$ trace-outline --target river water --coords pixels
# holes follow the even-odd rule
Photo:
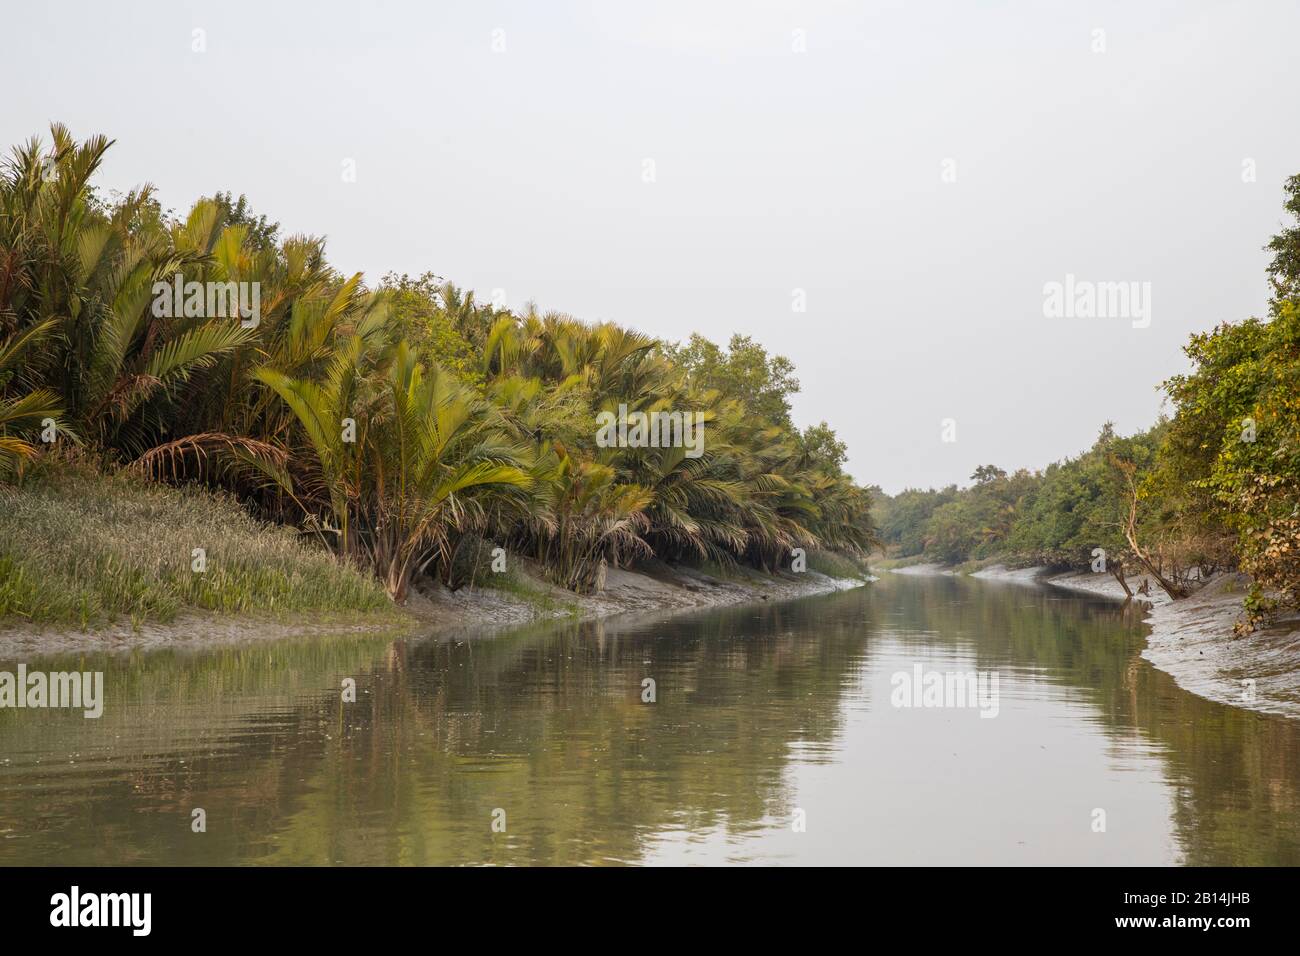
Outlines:
[[[26,663],[29,670],[104,670],[105,703],[99,720],[62,710],[0,710],[0,864],[490,864],[725,863],[850,864],[1300,864],[1300,722],[1218,704],[1190,695],[1140,657],[1145,630],[1136,611],[1099,598],[1031,586],[957,578],[888,576],[866,587],[824,596],[665,618],[536,627],[494,636],[334,638],[192,652],[162,651],[124,657],[66,656]],[[917,674],[977,674],[985,697],[930,697],[931,706],[896,706]],[[345,679],[355,680],[356,702],[343,701]]]

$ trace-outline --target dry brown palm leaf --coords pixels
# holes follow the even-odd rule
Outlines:
[[[218,468],[242,467],[254,460],[277,472],[283,471],[288,459],[288,452],[279,446],[251,438],[220,433],[201,433],[180,438],[155,447],[131,463],[128,468],[154,479],[169,477],[174,481],[197,475],[185,466],[192,464],[197,465],[197,474],[203,474],[214,458]]]

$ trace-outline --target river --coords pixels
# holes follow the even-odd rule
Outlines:
[[[1218,704],[1187,693],[1140,657],[1145,632],[1137,611],[1094,596],[1001,582],[888,575],[868,587],[818,597],[662,618],[555,624],[489,636],[324,639],[110,657],[68,656],[26,662],[28,669],[105,671],[104,714],[96,720],[65,710],[0,710],[0,864],[1157,864],[1300,865],[1300,722]],[[997,698],[938,701],[952,706],[898,706],[902,687],[917,674],[978,674]],[[355,681],[355,702],[342,700],[348,679]]]

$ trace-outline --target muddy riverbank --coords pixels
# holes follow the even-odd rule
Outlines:
[[[861,585],[863,581],[834,578],[815,572],[766,574],[741,568],[724,579],[694,569],[657,564],[636,570],[609,570],[604,590],[590,595],[575,594],[546,582],[528,561],[512,558],[514,569],[507,585],[492,587],[464,587],[453,591],[434,582],[423,582],[413,591],[405,607],[395,607],[379,612],[345,612],[329,614],[239,615],[185,613],[168,623],[122,621],[89,630],[32,626],[11,622],[0,625],[0,660],[22,660],[44,655],[166,649],[198,651],[208,648],[335,635],[465,632],[485,632],[551,620],[593,620],[625,614],[666,614],[825,593]]]
[[[1246,636],[1234,636],[1234,625],[1242,616],[1249,579],[1239,573],[1218,576],[1187,598],[1172,601],[1153,581],[1148,582],[1148,594],[1134,597],[1147,605],[1146,622],[1151,630],[1142,657],[1172,676],[1180,687],[1213,701],[1300,719],[1300,620],[1288,617]],[[1092,593],[1122,601],[1127,597],[1112,575],[1075,572],[1054,575],[1042,567],[1011,569],[996,564],[971,574],[977,578],[1048,586]],[[910,573],[951,573],[937,566],[927,565],[898,570]],[[1146,576],[1131,575],[1129,586],[1137,592]]]

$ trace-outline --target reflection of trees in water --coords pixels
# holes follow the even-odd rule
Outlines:
[[[43,670],[104,670],[106,708],[97,721],[62,711],[0,712],[0,751],[11,763],[0,767],[0,830],[11,838],[0,843],[0,863],[218,862],[266,851],[257,847],[285,813],[287,759],[294,751],[323,752],[324,707],[304,708],[302,703],[321,697],[337,674],[360,674],[383,645],[375,639],[335,639],[213,649],[202,653],[168,652],[123,656],[64,656],[28,665]],[[200,806],[208,810],[211,823],[206,834],[190,833],[190,810]]]
[[[369,709],[352,721],[353,733],[329,754],[314,783],[321,787],[296,815],[278,858],[287,861],[319,860],[329,801],[345,806],[381,804],[373,833],[348,828],[345,858],[406,862],[517,862],[576,863],[640,859],[649,839],[666,827],[748,829],[789,808],[783,777],[795,741],[828,742],[838,728],[841,689],[858,668],[870,630],[839,623],[813,633],[809,609],[797,604],[713,613],[706,618],[666,620],[650,628],[606,622],[537,630],[495,640],[461,643],[434,641],[410,646],[402,665],[372,674]],[[413,750],[411,772],[390,772],[382,789],[356,792],[366,781],[345,778],[344,765],[389,770],[393,751]],[[490,832],[491,811],[505,809],[508,833]],[[657,702],[640,702],[644,677],[656,680]]]
[[[0,713],[0,753],[15,760],[1,769],[0,862],[173,862],[579,863],[641,859],[664,830],[745,832],[788,815],[787,772],[794,747],[805,762],[830,751],[842,721],[844,691],[854,690],[875,633],[920,648],[941,644],[971,658],[980,670],[1025,671],[1074,689],[1120,746],[1140,738],[1157,743],[1176,791],[1174,821],[1189,863],[1297,863],[1298,728],[1294,723],[1221,706],[1177,690],[1171,679],[1139,659],[1142,615],[1086,596],[955,579],[908,580],[891,576],[865,592],[675,618],[532,628],[484,640],[331,640],[218,650],[199,655],[153,654],[105,663],[75,659],[42,663],[42,669],[105,669],[107,707],[99,722],[59,712]],[[195,805],[208,810],[208,833],[191,834],[188,815]],[[357,678],[357,703],[341,704],[339,681]],[[508,833],[492,834],[491,811],[506,810]],[[644,677],[657,681],[657,703],[640,702]]]
[[[53,827],[44,839],[2,849],[4,862],[33,862],[37,848],[64,848],[63,861],[226,862],[230,861],[447,863],[514,862],[573,863],[639,859],[650,837],[665,827],[747,829],[789,809],[783,781],[793,743],[828,744],[839,727],[840,691],[858,670],[871,628],[847,619],[817,626],[824,601],[722,610],[703,617],[666,619],[651,625],[607,622],[529,629],[489,640],[404,642],[311,643],[226,650],[196,657],[153,656],[105,665],[107,684],[140,706],[110,707],[101,723],[23,721],[26,745],[52,751],[103,748],[112,768],[89,771],[77,786],[51,788],[46,802],[0,808],[0,828]],[[358,702],[343,705],[335,688],[343,675],[357,678]],[[189,811],[196,805],[208,810],[208,833],[190,834]],[[508,833],[492,834],[489,815],[495,806],[506,809]],[[657,703],[641,703],[643,677],[657,681]],[[46,782],[40,767],[25,779]]]
[[[889,591],[889,604],[903,609],[909,629],[933,632],[967,645],[982,669],[1036,665],[1052,680],[1085,691],[1090,702],[1096,705],[1107,729],[1116,739],[1131,740],[1136,732],[1160,745],[1168,779],[1175,786],[1174,823],[1188,865],[1295,865],[1300,862],[1300,723],[1214,703],[1178,689],[1172,678],[1140,658],[1145,633],[1141,608],[1062,591],[948,578],[929,579],[919,585],[891,576],[877,592]]]

